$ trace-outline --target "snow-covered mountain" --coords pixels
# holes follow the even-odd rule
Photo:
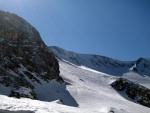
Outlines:
[[[58,47],[47,47],[42,40],[37,30],[33,27],[27,22],[23,19],[14,14],[6,12],[0,11],[0,80],[0,113],[150,113],[150,94],[150,60],[148,59],[140,58],[135,61],[128,61],[130,62],[120,61],[116,60],[102,56],[96,55],[92,55],[80,54],[64,50]],[[56,60],[55,55],[57,58]],[[32,100],[37,99],[39,100]]]
[[[74,101],[70,94],[69,93],[65,88],[65,84],[63,84],[63,80],[59,75],[60,71],[59,70],[59,65],[57,60],[54,56],[48,49],[44,42],[42,40],[38,31],[30,24],[26,21],[20,17],[14,14],[7,12],[1,11],[0,9],[0,94],[3,95],[7,95],[7,96],[20,98],[23,97],[45,101],[52,101],[60,99],[62,100],[64,104],[71,105],[70,102]],[[65,97],[69,97],[70,101],[64,100]],[[59,95],[60,92],[63,95]]]
[[[147,88],[150,88],[149,80],[150,72],[150,61],[149,59],[139,58],[138,60],[134,61],[127,62],[123,61],[120,61],[105,57],[104,56],[94,55],[80,54],[64,50],[58,47],[54,46],[49,49],[59,58],[59,62],[64,62],[69,64],[78,68],[81,68],[88,71],[90,70],[93,72],[97,72],[97,73],[101,72],[112,76],[116,79],[121,77],[124,80],[123,83],[118,80],[115,83],[114,81],[115,85],[116,86],[112,85],[116,90],[116,87],[123,87],[123,89],[126,89],[125,93],[129,98],[134,99],[131,101],[135,101],[138,102],[143,105],[150,107],[150,95],[149,97],[150,90]],[[126,82],[128,81],[132,80],[131,81],[133,82]],[[84,81],[84,79],[80,79],[83,81]],[[120,91],[124,91],[122,90],[117,90]],[[76,73],[78,73],[79,74],[77,70]],[[87,73],[86,76],[88,75]],[[126,85],[129,84],[131,85]]]
[[[136,72],[142,75],[146,75],[150,76],[150,59],[140,58],[135,61],[121,61],[113,59],[103,56],[98,55],[82,54],[77,53],[65,50],[55,46],[51,46],[53,47],[49,47],[50,51],[51,51],[59,58],[67,62],[69,62],[78,66],[84,66],[92,69],[95,70],[112,75],[119,76],[120,76],[127,72],[132,71]]]
[[[69,103],[70,101],[71,106],[66,105],[64,105],[63,101],[59,100],[48,102],[26,99],[23,98],[19,100],[13,98],[9,98],[5,96],[0,96],[1,101],[0,104],[0,111],[7,113],[11,112],[18,113],[23,113],[21,112],[28,113],[85,113],[83,112],[90,113],[150,113],[150,108],[141,105],[135,100],[130,99],[126,94],[125,91],[121,92],[115,90],[111,85],[113,83],[121,77],[125,79],[126,81],[130,81],[132,83],[136,83],[149,89],[150,89],[150,77],[145,75],[144,76],[140,74],[135,71],[130,71],[126,72],[121,76],[116,76],[101,72],[82,65],[82,66],[76,64],[70,61],[64,60],[59,55],[58,58],[60,69],[60,75],[64,80],[66,83],[66,89],[72,97],[73,98],[71,101],[69,96],[67,96],[62,87],[57,87],[55,86],[60,84],[58,82],[58,84],[53,81],[50,82],[51,84],[44,85],[44,83],[42,88],[39,88],[42,90],[47,87],[50,87],[54,89],[57,95],[58,96],[64,98],[64,100],[68,100]],[[55,55],[57,51],[53,51]],[[46,92],[45,93],[49,94],[51,93]]]

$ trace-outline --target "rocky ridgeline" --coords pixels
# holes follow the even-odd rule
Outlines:
[[[47,47],[42,40],[37,30],[33,27],[26,21],[17,15],[2,11],[0,11],[0,73],[0,84],[10,88],[10,92],[9,96],[22,97],[26,97],[30,98],[37,99],[36,95],[34,91],[34,87],[33,83],[37,83],[40,84],[40,80],[43,80],[48,82],[53,79],[62,80],[60,76],[59,75],[59,65],[53,54],[47,49]],[[23,94],[19,93],[21,88],[28,90],[28,94]]]
[[[125,91],[125,94],[130,98],[137,101],[138,103],[145,106],[150,107],[150,89],[148,89],[145,87],[133,82],[126,79],[120,78],[119,79],[112,83],[111,86],[118,91]]]
[[[139,58],[137,61],[136,60],[132,68],[131,69],[136,72],[141,74],[148,75],[150,76],[150,59]]]

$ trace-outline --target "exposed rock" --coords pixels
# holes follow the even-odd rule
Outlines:
[[[137,60],[136,60],[132,68],[130,69],[133,71],[137,73],[146,75],[150,76],[150,59],[140,58]]]
[[[119,79],[112,83],[111,86],[118,91],[125,91],[126,95],[130,98],[137,101],[138,103],[145,106],[150,107],[150,89],[147,88],[131,81],[130,81],[126,79],[120,78]]]
[[[24,87],[29,88],[33,94],[32,98],[36,99],[35,96],[36,98],[34,91],[34,87],[32,83],[41,83],[40,80],[41,79],[48,82],[49,81],[53,79],[57,79],[58,81],[63,82],[63,80],[59,75],[59,65],[57,60],[54,56],[48,49],[44,42],[42,40],[37,30],[33,27],[26,21],[17,15],[2,11],[0,11],[0,73],[1,71],[0,78],[0,83],[8,87],[12,87],[12,89],[18,90],[19,88]],[[29,97],[28,95],[24,95],[19,93],[20,92],[11,91],[9,96],[14,96],[18,98],[21,97]],[[31,81],[27,80],[30,79]]]

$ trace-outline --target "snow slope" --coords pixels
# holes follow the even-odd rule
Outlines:
[[[58,62],[59,60],[60,71],[60,75],[65,81],[67,85],[66,87],[64,84],[60,84],[53,80],[49,83],[42,81],[42,85],[35,85],[36,87],[36,91],[38,95],[42,101],[27,99],[24,98],[20,99],[11,98],[1,95],[0,96],[0,113],[7,113],[11,112],[18,113],[150,113],[150,108],[146,107],[143,106],[133,101],[129,98],[124,96],[125,94],[122,93],[120,94],[109,85],[116,80],[119,76],[115,76],[110,74],[112,72],[105,73],[86,66],[87,65],[79,65],[73,62],[66,59],[62,59],[59,55]],[[150,88],[150,84],[149,83],[150,77],[146,75],[142,75],[134,71],[127,70],[129,71],[122,72],[123,77],[140,84],[148,88]],[[63,105],[64,102],[67,105]],[[46,89],[50,89],[51,90],[46,90]],[[63,100],[58,100],[58,99],[62,99]],[[120,71],[117,72],[120,73]],[[111,68],[106,68],[109,69]],[[70,107],[73,106],[75,107]]]
[[[116,77],[93,70],[82,66],[82,67],[74,65],[68,62],[65,62],[61,60],[59,60],[60,68],[61,75],[69,85],[67,85],[67,89],[74,98],[75,100],[79,105],[78,107],[73,107],[65,105],[62,104],[59,100],[51,102],[40,101],[36,100],[26,99],[25,98],[19,99],[10,98],[2,95],[0,95],[0,113],[52,113],[114,113],[150,113],[150,108],[145,107],[124,98],[113,89],[109,84],[113,82],[113,81],[117,79],[117,77]],[[54,81],[53,80],[51,84],[55,85]]]
[[[150,113],[150,109],[133,102],[128,98],[128,100],[122,96],[111,87],[110,84],[117,79],[117,77],[99,72],[94,72],[96,71],[85,67],[84,68],[79,66],[73,66],[73,65],[60,60],[59,59],[61,74],[61,76],[66,79],[65,80],[71,84],[67,88],[71,94],[75,99],[78,103],[80,108],[88,108],[95,111],[102,112],[106,113],[110,111],[111,107],[112,108],[119,110],[120,113],[123,113],[123,111],[129,113]],[[144,85],[149,84],[149,83],[147,80]],[[138,80],[137,79],[138,83],[143,83]],[[147,79],[146,77],[145,80]]]
[[[93,111],[87,109],[83,109],[72,107],[62,105],[57,102],[59,101],[49,102],[44,102],[36,100],[26,99],[25,98],[19,99],[10,98],[5,96],[0,95],[0,113],[82,113],[84,112],[89,113],[93,113]]]

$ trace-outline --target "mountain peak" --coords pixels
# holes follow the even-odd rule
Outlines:
[[[57,79],[62,80],[59,75],[59,65],[57,60],[53,55],[48,49],[44,42],[42,40],[39,33],[33,26],[23,19],[17,15],[2,11],[0,11],[0,66],[1,76],[0,83],[8,87],[8,91],[10,92],[5,95],[13,96],[23,96],[36,99],[40,97],[36,97],[36,92],[34,91],[35,85],[32,84],[41,84],[42,81],[46,81],[48,82],[53,79]],[[18,90],[28,90],[25,92],[31,92],[27,94],[20,94],[19,95]],[[3,93],[5,94],[5,92],[1,91],[2,95]]]
[[[45,45],[41,38],[40,39],[40,35],[36,29],[30,24],[25,20],[18,16],[14,14],[8,13],[10,12],[5,12],[1,10],[0,13],[0,30],[1,28],[0,33],[0,38],[2,42],[2,40],[4,41],[8,41],[6,40],[13,41],[18,40],[22,41],[22,42],[27,40],[31,42],[30,43],[34,45],[34,44]]]

